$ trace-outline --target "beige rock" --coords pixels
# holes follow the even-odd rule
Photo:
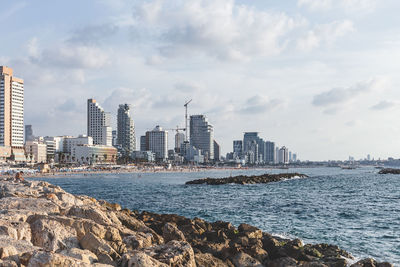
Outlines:
[[[14,239],[19,240],[31,240],[31,231],[29,223],[17,221],[1,220],[0,218],[0,235],[5,235],[9,236]],[[13,219],[9,217],[8,219]]]
[[[194,257],[194,253],[192,248],[189,243],[184,241],[180,241],[172,240],[166,244],[148,248],[142,249],[143,252],[155,259],[168,265],[178,267],[195,267],[196,265]]]
[[[195,259],[197,267],[228,267],[228,265],[223,261],[222,260],[215,257],[211,254],[207,253],[196,253],[195,255]]]
[[[263,267],[263,266],[260,262],[249,255],[245,253],[241,252],[240,252],[232,259],[232,263],[236,266],[234,267]]]
[[[33,213],[60,213],[59,206],[49,200],[40,198],[30,198],[12,197],[0,198],[0,210],[27,210]]]
[[[162,229],[163,233],[163,237],[165,242],[168,242],[172,240],[182,241],[186,241],[186,239],[183,233],[174,225],[170,223],[166,223],[163,227]]]
[[[97,256],[92,252],[88,250],[84,250],[76,248],[72,248],[70,249],[61,251],[60,254],[77,259],[83,262],[90,264],[97,262],[98,260]]]
[[[107,217],[106,213],[99,209],[94,206],[74,206],[69,209],[67,216],[73,216],[88,219],[102,225],[111,225],[112,221]]]
[[[0,267],[18,267],[18,265],[15,261],[9,260],[0,260]]]
[[[0,259],[4,259],[15,256],[20,255],[26,252],[29,252],[40,249],[39,247],[36,247],[32,245],[29,241],[23,240],[16,240],[8,236],[2,235],[0,235]]]
[[[79,248],[79,243],[77,237],[77,233],[75,229],[67,225],[62,224],[58,221],[51,218],[45,219],[39,218],[41,219],[34,220],[30,222],[32,234],[32,242],[35,246],[39,246],[46,249],[48,251],[56,252],[62,250],[72,248]]]
[[[61,254],[49,252],[39,251],[38,251],[34,253],[33,254],[29,261],[27,266],[30,267],[48,267],[52,266],[65,267],[82,267],[91,266],[91,265],[76,259]]]
[[[126,246],[127,248],[132,250],[150,247],[153,246],[153,242],[152,241],[153,237],[152,234],[148,233],[137,232],[133,234],[125,237],[123,238],[123,242]]]
[[[122,262],[121,266],[126,267],[165,267],[170,266],[157,260],[149,256],[143,252],[137,251],[132,252],[127,254],[124,254],[122,258]]]
[[[118,253],[108,244],[103,240],[99,238],[92,233],[88,233],[80,240],[80,244],[83,249],[87,249],[96,254],[100,262],[109,264],[109,260],[107,260],[110,258],[115,260],[119,258],[120,257]],[[108,259],[107,255],[110,257]]]

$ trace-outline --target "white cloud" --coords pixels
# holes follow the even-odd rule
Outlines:
[[[317,25],[314,29],[309,31],[305,36],[300,38],[297,43],[297,48],[303,51],[307,51],[311,50],[320,46],[324,43],[331,44],[339,38],[355,30],[352,22],[348,20],[342,21],[336,21],[326,24]]]
[[[292,18],[283,13],[274,13],[263,11],[244,5],[238,5],[232,0],[222,0],[218,1],[206,0],[185,0],[172,2],[160,0],[155,0],[137,6],[134,13],[137,25],[134,31],[136,35],[151,33],[151,38],[156,38],[160,42],[159,49],[162,55],[167,57],[181,55],[194,52],[203,53],[221,59],[247,59],[255,55],[260,56],[278,55],[287,45],[290,39],[288,35],[295,29],[305,25],[305,20],[301,18]]]
[[[384,110],[389,109],[393,107],[398,105],[398,103],[397,102],[384,100],[370,107],[371,110]]]
[[[241,108],[236,111],[241,114],[246,114],[253,115],[265,113],[272,110],[276,109],[282,106],[283,105],[283,101],[279,99],[273,98],[275,99],[270,99],[264,96],[259,95],[255,95],[247,99],[245,103],[243,103]]]
[[[376,8],[377,0],[298,0],[297,5],[301,7],[305,7],[312,11],[325,11],[333,9],[341,9],[347,12],[362,12],[366,13],[371,12]]]

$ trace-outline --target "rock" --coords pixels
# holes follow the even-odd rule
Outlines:
[[[61,251],[60,254],[77,259],[83,262],[88,264],[92,264],[98,261],[98,259],[96,255],[90,251],[88,250],[84,250],[76,248],[72,248],[70,249]]]
[[[123,255],[121,262],[122,262],[121,266],[126,267],[166,267],[170,266],[157,260],[149,256],[145,253],[140,251],[133,251],[135,252],[128,253]]]
[[[30,241],[31,239],[31,229],[29,224],[25,222],[16,221],[2,220],[0,218],[0,235],[6,235],[14,239],[19,240],[25,240]]]
[[[23,240],[16,240],[8,236],[2,235],[0,235],[0,259],[4,259],[17,257],[22,254],[27,252],[31,252],[37,250],[41,248],[33,246],[29,241]]]
[[[99,238],[92,233],[88,233],[79,241],[82,248],[90,251],[96,254],[100,262],[104,263],[109,264],[112,259],[117,259],[120,257],[116,251],[109,245],[103,240]]]
[[[211,254],[207,253],[196,253],[195,256],[195,260],[197,267],[228,267],[228,265],[223,261],[222,260],[215,257]]]
[[[240,252],[232,259],[232,263],[236,266],[234,267],[263,267],[263,266],[260,262],[249,255],[245,253],[241,252]]]
[[[0,260],[0,267],[18,267],[18,265],[15,261],[9,260]]]
[[[359,261],[351,265],[351,267],[392,267],[393,265],[389,263],[385,262],[381,263],[379,263],[375,260],[371,258],[367,258]]]
[[[73,216],[88,219],[102,225],[112,225],[112,221],[107,217],[106,213],[97,208],[84,206],[74,206],[69,209],[67,216]]]
[[[174,225],[170,223],[166,223],[163,228],[162,230],[163,232],[163,237],[165,242],[168,242],[172,240],[182,241],[186,241],[184,234]]]
[[[33,245],[41,247],[47,250],[47,251],[58,252],[58,251],[73,248],[79,248],[79,243],[77,239],[77,233],[75,229],[69,226],[61,224],[61,223],[55,220],[49,219],[38,218],[38,219],[33,218],[30,222],[32,233],[32,241]]]
[[[267,261],[267,262],[266,266],[271,267],[290,267],[297,266],[297,262],[295,259],[288,257],[281,257],[283,258],[278,258],[271,261]]]
[[[150,247],[153,246],[153,238],[152,234],[148,233],[137,232],[132,235],[131,235],[124,237],[123,242],[127,247],[129,249],[133,250]]]
[[[55,213],[59,213],[60,211],[58,205],[48,200],[44,199],[36,199],[33,202],[31,198],[12,197],[0,198],[0,210],[26,210],[32,213],[48,214]]]
[[[262,231],[256,227],[246,224],[241,224],[240,226],[239,224],[238,230],[240,234],[243,234],[249,238],[260,238],[261,240],[262,236],[263,238]]]
[[[29,261],[27,266],[30,267],[46,267],[50,266],[69,267],[82,267],[91,266],[91,265],[70,257],[60,254],[50,252],[38,251],[34,253],[33,254]]]
[[[179,267],[196,267],[193,250],[189,243],[184,241],[180,241],[172,240],[166,244],[148,248],[142,249],[142,251],[151,257],[170,266]]]

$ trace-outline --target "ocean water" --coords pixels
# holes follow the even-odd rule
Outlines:
[[[328,243],[337,245],[353,254],[356,258],[372,257],[380,261],[388,261],[400,266],[400,175],[379,175],[376,168],[361,168],[353,170],[344,170],[337,168],[303,168],[301,169],[279,170],[262,169],[250,170],[220,170],[186,173],[181,172],[129,174],[93,174],[85,176],[80,174],[55,178],[37,178],[60,186],[67,191],[74,194],[83,194],[121,204],[125,208],[141,211],[145,210],[160,213],[173,213],[192,218],[199,217],[209,221],[223,220],[238,225],[244,222],[254,225],[265,231],[290,237],[297,237],[308,243]],[[209,177],[224,177],[232,175],[244,174],[248,175],[281,172],[299,172],[309,175],[309,178],[287,180],[275,183],[251,185],[222,185],[218,186],[202,185],[184,185],[187,180]]]

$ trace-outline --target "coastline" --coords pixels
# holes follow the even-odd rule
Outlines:
[[[305,245],[298,239],[290,240],[268,234],[251,225],[241,224],[237,228],[228,222],[208,222],[198,218],[190,219],[177,215],[130,211],[122,208],[117,204],[113,204],[86,196],[75,196],[66,192],[59,187],[41,181],[19,181],[10,178],[0,180],[0,219],[3,224],[0,239],[1,261],[10,263],[14,262],[30,266],[52,265],[57,262],[69,266],[221,266],[346,266],[351,263],[352,255],[336,246],[325,244]],[[388,263],[377,263],[371,259],[365,259],[351,266],[377,266],[381,267],[392,266]]]

